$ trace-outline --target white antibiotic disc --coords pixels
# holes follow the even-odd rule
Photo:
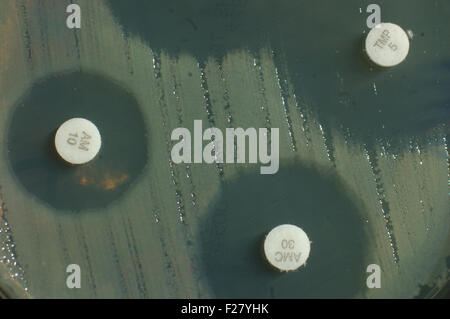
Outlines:
[[[381,23],[372,28],[368,34],[365,43],[365,47],[367,55],[372,62],[382,67],[392,67],[397,65],[404,61],[408,54],[410,45],[408,35],[402,28],[395,24],[391,23]]]
[[[55,146],[58,153],[65,161],[71,164],[78,165],[87,163],[92,160],[93,160],[100,150],[101,146],[101,136],[99,131],[95,125],[91,121],[81,118],[73,118],[63,123],[56,132],[55,139]]]
[[[294,271],[301,267],[308,259],[310,252],[310,241],[306,233],[300,228],[294,225],[285,224],[276,227],[270,231],[265,240],[264,245],[264,250],[267,261],[276,268],[281,271]]]

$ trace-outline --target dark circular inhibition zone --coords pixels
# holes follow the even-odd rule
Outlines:
[[[208,281],[217,298],[350,298],[363,293],[366,288],[366,264],[365,259],[369,248],[369,241],[363,216],[357,209],[353,199],[348,197],[337,176],[324,176],[315,169],[293,165],[282,167],[276,175],[248,174],[224,185],[220,196],[205,216],[201,226],[201,242],[203,267]],[[262,247],[265,236],[274,227],[285,223],[297,225],[305,231],[312,242],[310,255],[306,265],[294,272],[282,273],[269,266],[265,259]]]
[[[8,159],[14,174],[27,191],[55,209],[77,211],[88,209],[103,208],[124,193],[143,170],[147,162],[147,130],[137,101],[130,93],[117,84],[98,75],[78,72],[54,76],[35,83],[13,109],[7,135]],[[58,127],[67,120],[76,117],[85,118],[93,122],[99,129],[102,139],[102,148],[94,160],[84,165],[74,166],[65,163],[57,154],[54,144],[54,136]]]

